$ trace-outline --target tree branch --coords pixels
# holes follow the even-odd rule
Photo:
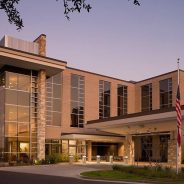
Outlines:
[[[134,2],[134,5],[136,5],[140,6],[139,0],[134,0],[133,4]]]
[[[83,9],[87,10],[88,13],[92,7],[91,8],[90,4],[86,4],[86,0],[63,0],[64,6],[64,12],[65,16],[68,20],[70,19],[69,15],[71,12],[75,12],[75,11],[79,13],[81,12],[81,9]]]
[[[20,0],[0,0],[0,9],[4,10],[7,15],[9,23],[12,24],[12,23],[16,25],[17,29],[18,30],[22,29],[24,26],[23,27],[23,22],[18,11],[15,7],[15,4],[18,4]]]
[[[21,19],[19,11],[16,9],[15,5],[18,4],[19,4],[20,0],[0,0],[0,10],[4,10],[8,18],[9,23],[12,24],[12,23],[16,25],[18,31],[24,27],[23,24],[23,20]],[[80,13],[82,9],[86,10],[88,12],[92,9],[91,5],[87,3],[86,4],[86,0],[63,0],[64,6],[64,12],[65,16],[68,20],[70,19],[69,14],[76,11],[76,12]],[[139,0],[132,0],[134,5],[136,5],[140,6]],[[60,0],[55,0],[58,1]],[[129,1],[131,0],[127,0]]]

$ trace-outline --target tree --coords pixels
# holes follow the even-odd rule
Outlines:
[[[7,13],[8,20],[10,24],[14,23],[16,25],[17,29],[18,30],[22,29],[23,25],[23,21],[22,20],[20,17],[19,11],[16,9],[15,4],[18,4],[20,0],[0,0],[0,9],[5,11],[6,15]]]
[[[15,6],[18,4],[19,4],[20,0],[0,0],[0,9],[4,11],[6,14],[8,18],[9,23],[12,24],[13,22],[17,28],[17,30],[19,30],[23,28],[23,21],[21,17],[19,12]],[[63,0],[64,6],[64,13],[65,17],[69,20],[69,14],[73,12],[77,12],[80,13],[82,9],[86,10],[88,13],[92,8],[90,4],[86,3],[86,0]],[[133,4],[136,5],[140,6],[139,0],[132,0],[130,1],[133,1]],[[55,0],[58,1],[60,0]]]

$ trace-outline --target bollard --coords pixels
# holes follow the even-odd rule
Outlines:
[[[86,156],[82,156],[82,163],[85,164],[86,164]]]
[[[100,155],[98,155],[96,156],[97,164],[100,164]]]
[[[109,161],[112,165],[113,163],[113,156],[110,156],[109,159]]]
[[[70,155],[69,158],[69,163],[72,164],[73,164],[74,160],[74,156],[72,155]]]
[[[128,156],[124,156],[124,163],[127,164],[128,164]]]

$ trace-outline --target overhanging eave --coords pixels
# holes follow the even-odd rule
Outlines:
[[[60,72],[66,68],[66,62],[64,62],[50,58],[44,57],[37,55],[19,51],[17,50],[11,49],[4,47],[0,47],[0,68],[1,68],[6,65],[12,66],[15,67],[23,68],[31,70],[39,71],[40,70],[45,70],[47,76],[52,76]]]

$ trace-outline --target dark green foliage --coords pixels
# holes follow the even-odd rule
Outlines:
[[[46,156],[46,160],[45,158],[46,162],[46,163],[51,164],[53,164],[61,162],[68,162],[69,160],[69,156],[68,155],[60,154],[54,154]]]
[[[140,6],[140,2],[138,0],[134,0],[134,4]]]
[[[0,0],[0,9],[5,11],[6,15],[7,13],[8,20],[10,23],[11,25],[12,23],[16,25],[18,31],[24,27],[23,25],[23,21],[20,16],[20,14],[16,7],[14,6],[17,4],[19,4],[20,0]],[[64,6],[64,12],[65,16],[68,20],[70,19],[69,14],[70,13],[74,12],[78,12],[80,13],[82,9],[86,10],[88,13],[92,8],[90,4],[86,3],[86,0],[63,0]],[[136,5],[140,6],[139,0],[133,0],[134,5]],[[55,0],[58,1],[60,0]]]
[[[181,169],[180,173],[177,176],[176,171],[169,167],[166,167],[164,168],[160,166],[156,167],[150,167],[146,166],[142,167],[131,166],[127,166],[113,165],[113,170],[118,171],[125,173],[133,174],[139,176],[144,176],[146,178],[151,178],[149,179],[156,178],[162,178],[179,179],[184,179],[184,174]]]
[[[82,9],[87,10],[88,13],[92,7],[91,8],[90,4],[86,4],[86,0],[63,0],[64,4],[64,10],[65,8],[64,13],[65,15],[68,20],[70,19],[69,17],[69,13],[74,12],[76,11],[80,13]]]
[[[23,22],[18,11],[15,6],[15,4],[18,4],[20,0],[0,0],[0,9],[4,10],[7,15],[9,23],[12,24],[13,22],[16,26],[18,31],[19,30],[23,27]]]

